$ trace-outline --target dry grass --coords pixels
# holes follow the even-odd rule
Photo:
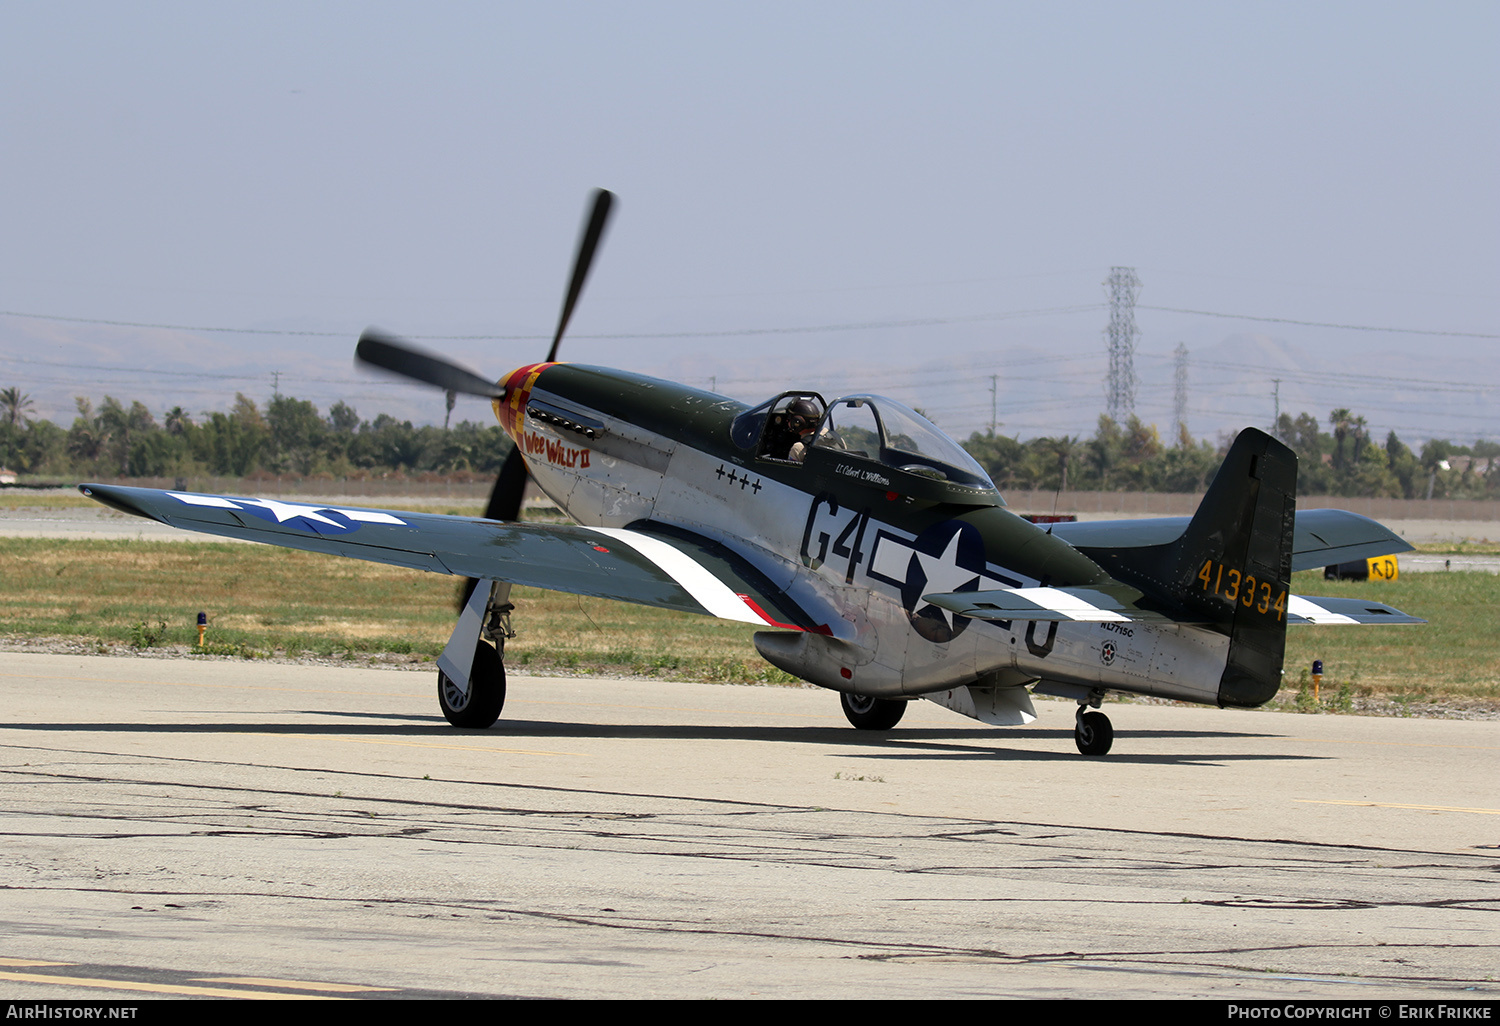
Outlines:
[[[0,510],[47,509],[100,507],[99,503],[71,489],[64,489],[53,492],[39,493],[23,493],[8,491],[0,491]]]
[[[197,612],[208,613],[210,647],[218,652],[346,657],[385,651],[429,660],[441,652],[452,628],[458,584],[454,578],[318,554],[247,544],[102,540],[0,539],[0,634],[16,637],[56,637],[140,647],[195,645]],[[507,663],[530,670],[599,671],[729,681],[790,681],[755,654],[748,627],[699,616],[530,589],[515,590],[517,637],[507,644]]]
[[[108,645],[193,645],[197,611],[208,613],[213,650],[248,655],[276,653],[344,658],[391,652],[419,660],[436,657],[451,631],[457,584],[453,578],[298,551],[231,543],[0,539],[0,634],[23,638],[56,637]],[[1428,625],[1405,627],[1299,627],[1288,632],[1286,703],[1294,700],[1298,674],[1316,658],[1325,662],[1324,694],[1347,704],[1371,697],[1402,703],[1489,703],[1500,701],[1500,659],[1494,639],[1495,608],[1500,607],[1500,576],[1482,573],[1405,574],[1396,582],[1329,582],[1316,571],[1297,575],[1293,588],[1301,594],[1372,597],[1427,619]],[[747,626],[652,608],[527,589],[516,589],[518,637],[507,645],[507,663],[531,671],[597,672],[722,681],[790,681],[755,654]]]
[[[1428,543],[1416,545],[1415,550],[1421,554],[1444,555],[1500,555],[1500,543],[1490,542],[1456,541],[1458,542]]]
[[[1335,626],[1291,628],[1288,635],[1286,667],[1289,687],[1299,688],[1300,675],[1317,658],[1324,663],[1323,693],[1337,695],[1342,687],[1347,703],[1378,697],[1406,704],[1435,702],[1494,705],[1500,698],[1500,654],[1494,639],[1497,606],[1500,602],[1500,575],[1476,572],[1409,573],[1392,582],[1339,582],[1323,580],[1320,570],[1294,575],[1293,588],[1298,594],[1366,598],[1384,602],[1430,622],[1420,626],[1366,627]]]

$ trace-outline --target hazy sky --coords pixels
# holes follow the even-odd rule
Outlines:
[[[1270,419],[1275,377],[1285,410],[1355,407],[1382,433],[1500,436],[1500,4],[1486,3],[561,3],[29,3],[0,1],[0,182],[7,205],[0,257],[0,311],[57,317],[208,327],[330,332],[329,336],[182,331],[0,316],[0,382],[36,395],[40,413],[67,423],[76,393],[223,410],[238,390],[264,401],[278,370],[283,393],[441,421],[442,399],[354,372],[353,338],[370,323],[410,336],[550,336],[589,189],[608,186],[621,203],[562,355],[686,380],[751,401],[788,386],[878,390],[923,407],[960,436],[989,422],[992,374],[1003,432],[1089,434],[1104,402],[1104,279],[1115,264],[1140,275],[1140,413],[1169,429],[1173,348],[1190,347],[1190,425],[1200,436]],[[492,377],[544,355],[545,340],[426,341]],[[1350,331],[1287,320],[1478,335]],[[1282,319],[1253,321],[1147,309],[1151,306]],[[458,416],[488,416],[479,402],[463,402]]]

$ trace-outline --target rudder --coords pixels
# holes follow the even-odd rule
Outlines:
[[[1174,546],[1173,589],[1184,606],[1202,613],[1229,630],[1230,647],[1218,691],[1220,705],[1251,707],[1266,703],[1281,688],[1296,509],[1297,459],[1290,449],[1266,433],[1250,427],[1237,436],[1189,526]]]
[[[1146,546],[1090,546],[1083,550],[1113,577],[1142,591],[1144,605],[1182,622],[1200,624],[1229,635],[1230,647],[1218,690],[1218,704],[1251,707],[1263,704],[1279,690],[1283,665],[1295,521],[1296,456],[1290,449],[1262,431],[1248,427],[1236,437],[1199,507],[1182,534],[1172,542]]]

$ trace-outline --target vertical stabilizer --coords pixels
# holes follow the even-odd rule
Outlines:
[[[1272,698],[1280,686],[1284,655],[1295,516],[1296,456],[1289,448],[1260,430],[1246,429],[1237,437],[1193,519],[1177,543],[1171,583],[1182,604],[1228,627],[1231,643],[1219,690],[1219,705],[1257,706]]]
[[[1232,641],[1218,691],[1220,705],[1257,706],[1270,699],[1279,688],[1284,655],[1294,530],[1297,463],[1294,452],[1262,431],[1247,428],[1237,436],[1198,509],[1182,535],[1170,543],[1135,547],[1088,546],[1084,551],[1114,577],[1143,591],[1147,603],[1178,619],[1204,623],[1229,635]]]

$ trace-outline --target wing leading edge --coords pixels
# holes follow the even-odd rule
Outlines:
[[[679,531],[606,529],[567,525],[509,523],[459,516],[283,502],[279,500],[210,495],[87,483],[79,491],[113,508],[181,529],[458,576],[507,581],[514,584],[648,605],[771,627],[827,632],[828,628],[813,619],[743,559],[717,544]]]

